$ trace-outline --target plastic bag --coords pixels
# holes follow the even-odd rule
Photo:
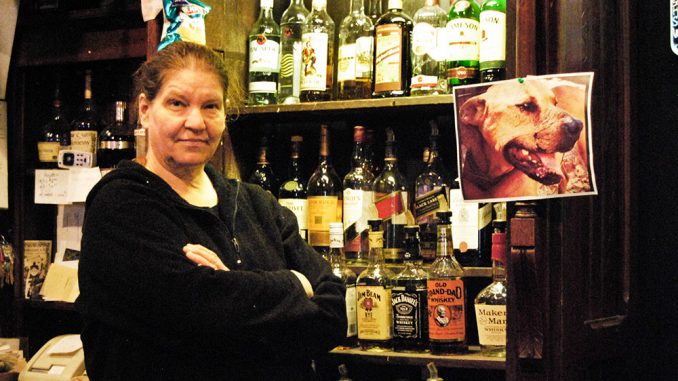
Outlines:
[[[164,19],[163,36],[157,49],[160,50],[172,43],[178,41],[186,41],[206,45],[206,36],[204,19],[211,9],[209,5],[197,0],[163,0]]]

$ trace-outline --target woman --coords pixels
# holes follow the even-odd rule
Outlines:
[[[147,129],[149,144],[145,165],[126,161],[96,184],[87,199],[79,274],[80,296],[76,304],[84,319],[83,341],[88,374],[91,379],[150,380],[222,380],[307,379],[311,373],[310,358],[337,346],[347,329],[342,281],[332,275],[329,265],[300,238],[295,216],[259,187],[224,178],[207,163],[217,149],[225,129],[225,99],[227,80],[222,61],[206,47],[179,41],[162,50],[135,73],[141,125]]]

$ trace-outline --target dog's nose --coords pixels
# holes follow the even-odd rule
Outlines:
[[[566,117],[563,123],[562,127],[567,134],[572,135],[578,135],[581,131],[583,127],[583,123],[579,120],[575,118],[570,117]]]

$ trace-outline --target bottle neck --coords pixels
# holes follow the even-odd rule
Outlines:
[[[369,231],[369,251],[368,260],[369,264],[374,265],[381,265],[384,263],[383,250],[383,231]]]
[[[315,11],[319,11],[317,12],[324,11],[326,8],[326,4],[327,6],[326,0],[314,0],[312,3],[312,10]]]
[[[391,11],[398,11],[402,10],[403,6],[402,3],[404,2],[401,0],[388,0],[388,10]]]
[[[292,156],[290,160],[289,168],[288,170],[288,174],[290,179],[300,179],[301,175],[301,172],[299,164],[299,157],[297,156]]]
[[[267,147],[261,147],[259,153],[257,164],[260,165],[268,165],[269,163],[267,159]]]
[[[497,260],[493,260],[492,268],[493,280],[495,282],[505,282],[506,280],[506,274],[505,263],[501,261]]]
[[[273,19],[273,9],[268,7],[261,7],[259,16],[259,20],[269,19]]]
[[[356,168],[357,167],[361,167],[365,166],[366,162],[366,153],[365,146],[363,142],[355,142],[354,145],[352,155],[352,167]]]
[[[445,257],[450,258],[453,256],[453,244],[451,230],[451,225],[448,223],[437,223],[437,239],[436,258],[443,258]]]
[[[351,13],[355,15],[356,16],[365,14],[364,13],[364,1],[362,0],[351,0],[349,13]]]

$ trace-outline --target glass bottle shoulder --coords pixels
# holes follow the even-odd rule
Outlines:
[[[303,4],[299,5],[292,3],[282,14],[280,23],[281,25],[290,24],[300,24],[305,22],[309,14],[308,10]]]
[[[377,20],[376,25],[393,24],[400,24],[408,26],[411,28],[413,24],[413,20],[410,16],[403,12],[399,11],[389,10],[384,14]]]
[[[366,170],[362,167],[353,167],[346,175],[343,182],[344,188],[348,188],[366,190],[366,191],[371,190],[375,177],[369,170]]]
[[[395,274],[389,269],[383,265],[372,265],[367,266],[360,274],[357,279],[357,284],[362,285],[382,285],[391,287],[395,278]]]
[[[507,296],[507,288],[505,282],[495,281],[479,292],[475,299],[475,304],[480,304],[499,305],[506,304]]]
[[[475,1],[469,1],[461,0],[452,5],[449,12],[448,17],[449,20],[460,18],[469,18],[477,20],[479,19],[480,7]]]
[[[304,24],[303,30],[307,33],[314,32],[326,33],[333,34],[335,27],[335,23],[326,11],[317,11],[315,10],[309,13]]]
[[[458,277],[462,277],[464,272],[462,267],[454,258],[448,257],[438,257],[431,265],[429,272],[429,278],[436,279],[453,278]]]
[[[444,27],[447,22],[447,13],[443,9],[438,6],[426,6],[421,8],[413,15],[413,20],[415,24],[423,22],[431,25],[435,27]]]

